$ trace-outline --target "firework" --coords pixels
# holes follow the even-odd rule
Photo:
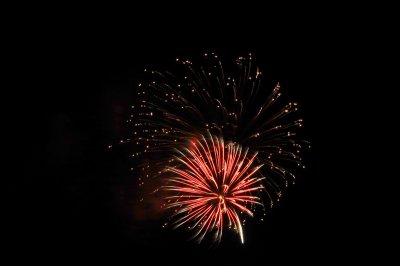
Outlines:
[[[217,54],[204,54],[204,64],[196,67],[191,61],[177,59],[179,76],[169,72],[152,71],[144,70],[150,74],[149,82],[138,84],[138,103],[133,107],[132,122],[134,126],[134,143],[141,149],[132,155],[146,158],[148,163],[141,168],[146,170],[145,177],[153,177],[163,180],[162,191],[168,191],[168,203],[166,207],[175,209],[173,225],[178,226],[187,225],[201,241],[207,232],[216,232],[216,239],[220,241],[224,225],[230,226],[238,231],[243,243],[242,214],[251,215],[253,206],[262,204],[258,193],[260,189],[265,191],[264,201],[268,201],[270,206],[282,196],[282,187],[287,187],[290,182],[294,183],[295,176],[292,170],[295,166],[304,168],[300,154],[307,142],[296,140],[296,129],[302,126],[303,120],[294,115],[298,109],[297,103],[292,102],[284,103],[281,99],[281,87],[279,83],[269,87],[261,84],[262,73],[254,63],[252,56],[240,57],[236,60],[236,70],[226,74]]]
[[[239,233],[242,243],[244,242],[241,212],[253,217],[253,213],[250,209],[257,205],[263,206],[259,197],[254,192],[265,189],[261,182],[264,177],[257,177],[257,172],[263,165],[253,166],[257,154],[248,155],[248,149],[243,149],[240,145],[233,143],[225,144],[223,139],[212,136],[207,137],[201,136],[192,140],[181,150],[176,150],[179,154],[175,156],[174,165],[165,168],[170,175],[168,185],[162,188],[167,191],[172,192],[172,196],[166,197],[173,202],[168,204],[168,208],[177,208],[175,214],[176,218],[173,223],[177,227],[188,224],[188,228],[195,231],[194,237],[198,237],[199,242],[203,239],[206,233],[215,231],[215,240],[220,241],[224,226],[235,229]]]

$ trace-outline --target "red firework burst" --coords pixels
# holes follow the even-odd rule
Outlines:
[[[194,231],[194,237],[201,241],[207,233],[215,233],[215,240],[220,242],[224,227],[232,228],[240,234],[241,242],[244,243],[242,224],[243,213],[253,217],[252,209],[257,205],[263,205],[257,191],[264,190],[261,180],[265,178],[257,176],[262,165],[253,166],[257,154],[248,155],[248,150],[235,143],[224,143],[223,139],[211,135],[207,138],[203,136],[192,139],[188,146],[178,151],[178,155],[174,156],[175,165],[167,167],[168,179],[168,185],[163,188],[170,193],[167,208],[175,208],[174,219],[173,223],[175,227],[185,226]]]

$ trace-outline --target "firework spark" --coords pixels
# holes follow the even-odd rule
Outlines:
[[[194,139],[175,156],[176,165],[167,167],[167,171],[171,174],[169,178],[169,185],[164,187],[164,190],[172,192],[172,196],[166,197],[173,201],[166,207],[178,209],[175,213],[176,218],[173,224],[177,227],[188,224],[188,228],[195,231],[194,237],[201,241],[207,232],[215,231],[215,239],[220,242],[224,226],[232,227],[239,233],[242,244],[244,241],[241,212],[253,217],[252,209],[256,204],[263,206],[260,199],[254,192],[265,189],[261,182],[264,177],[257,177],[257,172],[263,165],[253,166],[257,154],[248,155],[248,149],[243,149],[240,145],[233,143],[225,144],[223,139],[212,136],[202,137]]]
[[[205,54],[203,66],[196,66],[189,60],[176,60],[182,69],[179,75],[174,75],[169,72],[145,71],[151,75],[149,81],[138,85],[138,103],[132,107],[133,113],[128,121],[134,124],[134,131],[133,141],[140,149],[131,156],[147,158],[142,168],[146,172],[139,182],[141,186],[146,178],[155,177],[170,182],[162,191],[167,191],[170,203],[166,206],[176,209],[174,226],[189,225],[195,232],[195,236],[201,240],[207,232],[216,231],[216,239],[220,241],[224,225],[230,225],[238,231],[243,242],[243,231],[239,212],[252,216],[251,206],[262,204],[257,190],[262,189],[270,206],[282,196],[282,188],[295,181],[294,167],[304,168],[300,154],[308,143],[297,139],[296,132],[303,124],[303,120],[294,114],[299,110],[296,102],[283,102],[280,83],[273,85],[271,89],[261,83],[262,74],[252,57],[239,57],[236,61],[237,70],[228,75],[224,70],[221,62],[216,54]]]

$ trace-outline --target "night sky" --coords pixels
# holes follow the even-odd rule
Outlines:
[[[333,35],[304,26],[272,31],[258,22],[256,29],[223,31],[227,24],[221,23],[221,31],[196,28],[192,34],[177,30],[129,25],[99,25],[95,27],[90,23],[72,27],[67,23],[54,26],[26,28],[23,35],[28,44],[21,41],[16,48],[20,51],[14,96],[16,119],[12,119],[10,127],[15,129],[12,156],[17,159],[13,174],[8,177],[7,196],[5,237],[8,254],[15,260],[25,258],[48,261],[123,261],[128,265],[299,265],[324,265],[326,261],[343,262],[360,236],[356,222],[351,218],[357,214],[356,203],[348,201],[353,192],[349,185],[358,182],[360,178],[348,171],[350,155],[357,148],[353,145],[347,150],[350,154],[342,154],[351,141],[343,142],[344,135],[355,137],[346,123],[350,105],[344,98],[344,94],[349,93],[347,80],[352,59],[344,58],[334,44],[343,48],[343,44]],[[299,172],[296,185],[291,187],[262,223],[255,218],[245,225],[246,244],[241,245],[237,234],[225,233],[221,245],[212,248],[187,241],[187,235],[179,231],[161,229],[164,218],[144,213],[136,204],[137,199],[135,174],[129,170],[136,162],[131,160],[129,147],[118,146],[110,150],[107,146],[129,136],[131,130],[125,122],[135,98],[135,85],[143,78],[142,69],[151,66],[162,68],[172,66],[177,56],[197,57],[202,53],[216,51],[227,63],[237,57],[252,52],[265,76],[281,82],[284,91],[300,104],[305,123],[303,132],[313,147],[305,156],[307,169]],[[331,66],[341,62],[344,68],[336,69]]]

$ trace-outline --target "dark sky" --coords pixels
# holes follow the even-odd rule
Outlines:
[[[9,124],[16,131],[13,156],[18,160],[6,191],[8,202],[5,233],[9,255],[18,260],[22,255],[34,259],[62,261],[66,259],[73,261],[83,258],[90,261],[122,260],[131,265],[142,265],[141,260],[146,260],[145,265],[215,265],[324,265],[326,261],[342,262],[347,255],[353,254],[352,247],[361,236],[353,217],[358,215],[352,187],[361,178],[352,174],[350,156],[357,148],[350,140],[355,137],[347,116],[355,116],[346,97],[359,92],[349,90],[348,80],[354,59],[343,56],[342,51],[355,48],[350,45],[346,46],[328,26],[325,33],[306,25],[275,29],[262,23],[260,18],[254,28],[224,30],[230,23],[221,23],[221,28],[195,27],[192,32],[172,27],[145,27],[136,23],[132,25],[94,25],[87,23],[73,26],[63,22],[52,27],[48,22],[25,28],[21,40],[15,48],[19,51],[16,87],[14,93],[16,118]],[[141,69],[150,66],[169,67],[177,56],[196,56],[207,51],[215,51],[228,60],[252,51],[263,71],[280,82],[301,105],[305,124],[305,133],[312,144],[312,149],[306,156],[307,170],[299,174],[298,183],[292,187],[263,223],[251,222],[246,226],[246,244],[242,246],[236,235],[228,235],[219,247],[210,249],[188,242],[180,232],[161,229],[162,219],[137,220],[132,213],[135,200],[135,177],[129,170],[132,164],[128,149],[120,147],[108,151],[107,146],[129,135],[129,129],[124,121],[134,100],[134,87],[141,77]],[[332,67],[339,64],[342,68]]]

